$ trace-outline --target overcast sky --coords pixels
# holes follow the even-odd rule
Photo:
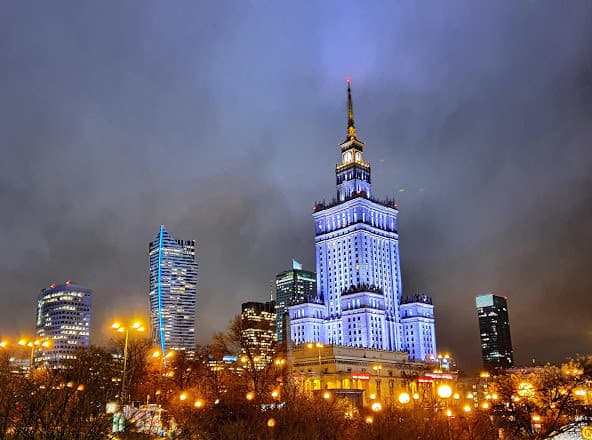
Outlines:
[[[351,76],[357,130],[372,166],[374,192],[378,197],[395,196],[400,204],[400,244],[404,294],[424,292],[432,296],[436,307],[438,348],[450,351],[462,368],[473,369],[480,365],[479,335],[474,296],[490,290],[508,296],[516,363],[557,362],[574,353],[591,353],[592,338],[592,1],[426,1],[370,2],[188,1],[8,1],[0,5],[0,244],[0,335],[33,334],[38,291],[51,283],[71,279],[93,288],[92,341],[103,343],[111,318],[148,314],[148,245],[163,223],[176,238],[197,239],[199,265],[198,342],[208,343],[213,332],[223,330],[243,301],[268,299],[271,280],[295,258],[314,270],[313,202],[335,196],[334,169],[346,128],[346,76]]]

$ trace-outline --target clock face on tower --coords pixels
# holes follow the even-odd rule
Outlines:
[[[348,163],[351,162],[352,158],[352,153],[350,151],[346,151],[348,152],[345,152],[343,158],[344,156],[344,162]]]
[[[360,161],[361,163],[362,159],[362,155],[361,152],[356,152],[355,156],[356,160],[356,161]]]

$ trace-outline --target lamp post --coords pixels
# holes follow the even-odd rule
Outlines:
[[[452,395],[452,389],[449,385],[445,384],[443,384],[438,386],[437,390],[437,394],[446,404],[447,409],[448,407],[448,400]],[[448,413],[448,408],[447,411]]]
[[[325,346],[320,342],[316,342],[315,344],[311,343],[307,343],[307,347],[312,349],[316,347],[318,350],[318,354],[319,374],[319,389],[322,390],[322,372],[321,353],[321,349]]]
[[[115,330],[120,333],[125,333],[124,351],[124,355],[122,377],[121,400],[123,404],[125,398],[125,389],[126,373],[128,353],[128,349],[129,333],[130,327],[126,326],[122,326],[119,322],[114,322],[111,327]],[[131,325],[131,329],[133,329],[139,332],[143,332],[144,328],[140,322],[136,321]]]
[[[21,339],[18,341],[18,345],[30,348],[29,363],[29,374],[31,373],[34,367],[34,353],[36,348],[47,348],[51,345],[49,340],[37,339],[33,340]]]
[[[398,400],[400,404],[405,405],[409,403],[411,399],[411,396],[406,392],[401,392],[398,397]]]
[[[377,364],[372,366],[372,369],[376,372],[377,376],[375,380],[376,384],[376,393],[379,400],[381,399],[381,381],[380,376],[382,368],[382,364]]]

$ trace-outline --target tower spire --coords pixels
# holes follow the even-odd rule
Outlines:
[[[347,136],[347,140],[357,139],[356,129],[354,124],[353,111],[353,106],[351,94],[351,79],[347,79],[348,103],[348,117]]]

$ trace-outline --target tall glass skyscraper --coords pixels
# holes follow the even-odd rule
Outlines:
[[[195,254],[196,242],[192,240],[176,240],[162,225],[155,240],[149,243],[149,290],[152,338],[157,345],[161,347],[163,353],[168,350],[184,351],[190,356],[194,356],[196,345],[196,336],[195,331],[198,266]]]
[[[399,351],[404,348],[400,311],[400,304],[402,295],[397,216],[398,208],[394,200],[378,200],[373,195],[371,181],[371,167],[364,157],[364,142],[358,139],[354,122],[351,89],[348,81],[348,120],[346,138],[340,145],[341,161],[336,167],[337,197],[330,202],[316,203],[314,207],[317,295],[315,300],[289,307],[291,339],[296,343],[320,341],[331,344]]]
[[[481,348],[482,354],[483,365],[486,370],[493,370],[503,368],[509,368],[513,366],[513,352],[510,331],[508,311],[506,298],[489,293],[476,296],[476,305],[479,323]]]
[[[275,283],[276,289],[276,303],[275,307],[276,315],[276,331],[278,344],[284,342],[285,315],[288,311],[289,305],[296,303],[309,301],[312,298],[316,297],[316,273],[304,270],[301,264],[293,259],[292,269],[280,273],[276,275]]]
[[[49,341],[49,347],[45,348],[41,346],[34,352],[34,364],[46,364],[53,368],[60,367],[66,359],[76,359],[75,350],[89,346],[89,333],[90,327],[92,290],[84,286],[76,284],[69,280],[59,285],[53,284],[41,290],[38,299],[37,308],[36,331],[38,339]]]

